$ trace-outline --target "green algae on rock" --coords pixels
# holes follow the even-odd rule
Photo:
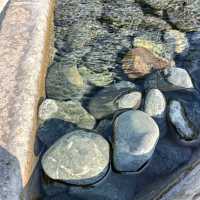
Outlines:
[[[61,119],[68,122],[71,122],[77,125],[78,127],[83,128],[90,129],[94,128],[96,122],[94,117],[85,110],[78,101],[58,101],[50,99],[46,99],[41,105],[39,109],[39,118],[42,122],[46,120],[54,118],[55,119]]]
[[[92,84],[96,86],[99,86],[100,87],[108,85],[113,82],[114,76],[113,78],[113,73],[107,70],[103,71],[98,73],[93,71],[86,67],[82,66],[83,67],[78,68],[79,72],[82,76],[87,81]]]
[[[54,63],[49,67],[46,79],[46,89],[47,97],[50,98],[60,100],[77,99],[81,99],[85,91],[86,87],[86,85],[77,68],[76,61],[71,55],[67,55],[69,56],[66,58],[62,58],[62,60],[58,62],[54,61]]]

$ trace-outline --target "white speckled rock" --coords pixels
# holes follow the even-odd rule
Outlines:
[[[96,122],[94,117],[90,114],[83,108],[79,102],[75,101],[59,101],[50,99],[46,99],[41,105],[39,109],[39,115],[38,113],[39,118],[41,121],[42,122],[48,119],[54,118],[59,119],[61,119],[65,121],[71,122],[75,124],[81,128],[92,129],[95,125]]]
[[[56,142],[44,155],[42,159],[42,165],[43,169],[48,176],[53,179],[65,181],[65,182],[78,185],[86,185],[95,183],[105,176],[107,172],[109,164],[109,145],[107,141],[101,136],[92,132],[87,132],[83,130],[77,130],[65,135]]]
[[[160,90],[156,89],[153,89],[149,90],[146,96],[144,108],[144,111],[152,117],[154,118],[154,119],[157,123],[159,127],[160,131],[160,136],[163,137],[166,133],[167,128],[166,117],[166,100],[163,94]]]
[[[167,81],[173,85],[174,87],[181,88],[193,88],[193,84],[189,75],[187,71],[181,68],[169,68],[171,69],[166,69],[164,72],[167,77]]]
[[[141,111],[136,111],[130,110],[121,114],[115,119],[114,124],[114,128],[113,151],[113,160],[114,166],[117,171],[124,172],[136,172],[142,167],[150,160],[153,153],[159,137],[159,129],[157,125],[153,119],[147,114]]]
[[[142,96],[141,92],[135,91],[136,92],[131,92],[127,94],[124,95],[117,100],[119,110],[120,109],[127,108],[131,108],[138,109],[140,106],[142,98]]]
[[[187,118],[184,112],[184,108],[182,107],[181,103],[175,100],[174,100],[170,102],[169,109],[169,118],[171,122],[175,127],[180,138],[182,138],[188,140],[192,140],[192,139],[195,135],[196,134]]]

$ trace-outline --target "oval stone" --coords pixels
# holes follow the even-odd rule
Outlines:
[[[130,110],[121,114],[115,119],[114,124],[114,132],[113,155],[113,160],[114,166],[117,171],[124,172],[136,172],[139,170],[150,160],[153,153],[159,137],[159,129],[157,125],[153,119],[147,114],[141,111],[136,111]]]
[[[166,134],[167,130],[166,112],[166,101],[165,97],[161,91],[157,89],[153,89],[149,90],[146,96],[144,108],[144,111],[152,117],[157,123],[159,127],[160,131],[160,136],[164,136]]]
[[[76,130],[64,136],[57,141],[44,155],[42,159],[42,165],[43,169],[47,175],[51,178],[55,180],[60,180],[70,184],[81,185],[86,185],[95,183],[104,177],[107,172],[109,164],[109,145],[107,141],[101,136],[95,133],[82,130]]]

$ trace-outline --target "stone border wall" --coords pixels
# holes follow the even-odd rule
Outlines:
[[[52,49],[52,42],[53,28],[52,23],[55,0],[11,0],[4,14],[0,29],[0,169],[1,173],[0,180],[0,200],[17,200],[21,197],[28,200],[33,199],[32,195],[27,195],[28,187],[32,175],[37,162],[37,156],[35,150],[35,138],[37,126],[37,110],[39,101],[44,95],[44,86],[46,70],[51,59]]]

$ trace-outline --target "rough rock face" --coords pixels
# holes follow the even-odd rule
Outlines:
[[[132,1],[124,0],[126,1],[117,1],[113,0],[115,1],[110,1],[104,4],[104,6],[102,14],[102,19],[112,26],[119,28],[124,27],[124,26],[129,28],[130,29],[135,28],[139,27],[138,26],[142,21],[143,13],[139,5],[135,3]]]
[[[90,69],[86,67],[82,66],[83,67],[79,67],[78,69],[83,78],[90,83],[96,86],[103,87],[101,86],[106,86],[113,82],[114,77],[112,72],[108,70],[104,70],[103,72],[98,72],[98,73],[93,71]]]
[[[42,159],[42,166],[46,174],[52,179],[65,181],[65,182],[78,185],[86,185],[94,183],[100,180],[107,173],[109,162],[109,144],[104,138],[99,135],[92,132],[81,130],[76,130],[64,136],[57,141],[44,155]]]
[[[123,62],[123,67],[124,73],[126,73],[129,78],[137,78],[141,77],[150,73],[154,70],[159,69],[163,69],[167,68],[171,66],[171,64],[169,61],[159,57],[157,57],[148,50],[144,48],[135,48],[127,53],[122,62]]]
[[[192,81],[188,73],[185,69],[173,67],[173,68],[166,69],[162,72],[158,71],[150,75],[145,81],[145,88],[149,89],[152,88],[157,88],[161,90],[162,91],[171,91],[185,89],[190,89],[194,88]]]
[[[166,134],[167,130],[166,113],[166,100],[164,96],[160,90],[156,89],[151,89],[147,94],[145,100],[144,111],[152,117],[157,123],[159,127],[160,131],[160,136],[162,137]]]
[[[113,163],[116,170],[122,172],[136,172],[142,167],[150,160],[153,153],[159,137],[159,129],[157,125],[151,117],[147,114],[141,111],[134,111],[130,110],[121,114],[115,119],[114,124],[113,153]]]
[[[55,62],[49,67],[46,80],[46,87],[47,97],[50,98],[60,100],[76,99],[80,99],[82,96],[86,88],[86,86],[83,79],[78,71],[76,64],[76,60],[72,57],[64,58],[59,62]]]
[[[171,2],[168,7],[167,12],[169,19],[170,22],[172,23],[179,29],[187,32],[192,31],[197,31],[200,27],[200,14],[199,16],[200,8],[200,0],[188,1],[187,0],[181,1],[175,0]]]
[[[131,42],[130,42],[128,37],[123,35],[117,34],[104,34],[103,36],[99,37],[96,38],[96,39],[91,46],[91,50],[85,54],[82,58],[82,62],[78,65],[81,66],[79,67],[84,66],[95,72],[103,72],[106,70],[111,69],[109,70],[114,69],[117,63],[120,62],[119,59],[118,55],[123,49],[127,49],[131,47]]]
[[[146,4],[150,5],[152,8],[159,9],[166,9],[166,8],[172,0],[143,0]]]
[[[165,32],[164,38],[166,42],[171,44],[172,46],[174,43],[175,52],[180,54],[181,53],[182,53],[187,49],[189,48],[189,44],[187,39],[186,34],[176,30],[170,30]]]
[[[60,119],[69,122],[73,122],[71,123],[77,124],[77,126],[81,128],[92,129],[95,125],[96,122],[94,117],[87,112],[81,105],[79,102],[75,101],[58,101],[50,99],[46,99],[41,105],[39,109],[39,118],[42,122],[43,121],[54,118],[55,119]]]
[[[114,84],[101,90],[90,100],[88,108],[90,112],[96,119],[100,119],[104,117],[114,113],[115,111],[120,109],[120,105],[117,101],[119,98],[126,94],[128,94],[133,91],[136,91],[137,88],[135,84],[134,83],[122,81],[116,84]],[[128,108],[131,106],[129,105],[125,105],[126,108]],[[135,106],[138,107],[138,103],[136,103]]]
[[[133,46],[135,47],[144,48],[148,50],[152,53],[157,57],[165,58],[165,59],[173,61],[174,53],[174,44],[163,41],[162,37],[162,33],[159,31],[146,31],[145,33],[141,33],[136,37],[134,38],[133,42]]]
[[[192,142],[198,139],[199,135],[199,131],[194,127],[193,122],[189,120],[187,116],[184,108],[179,101],[174,100],[170,102],[169,109],[169,117],[170,121],[173,125],[175,127],[177,136],[179,139],[189,143],[190,142]]]

